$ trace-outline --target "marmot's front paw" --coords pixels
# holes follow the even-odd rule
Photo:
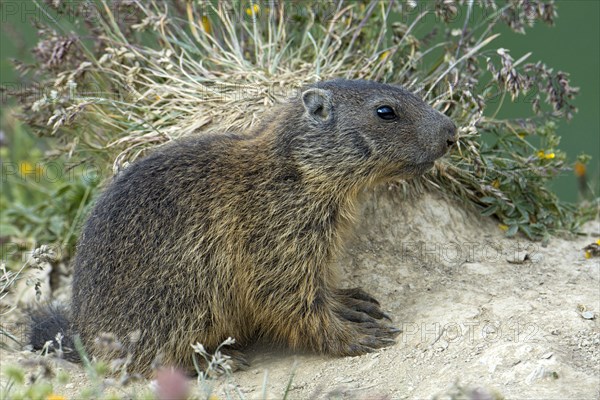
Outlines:
[[[379,321],[384,318],[391,321],[390,317],[383,312],[380,307],[379,302],[362,290],[358,288],[352,289],[341,289],[336,291],[339,303],[336,313],[339,318],[344,322],[351,334],[352,342],[344,346],[342,352],[346,355],[351,355],[351,356],[364,354],[378,348],[386,347],[395,343],[394,339],[402,330],[385,324]]]

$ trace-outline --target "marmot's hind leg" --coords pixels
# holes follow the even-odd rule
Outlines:
[[[247,360],[244,353],[235,347],[225,346],[219,350],[221,358],[224,356],[228,359],[226,363],[230,368],[229,372],[233,372],[241,370],[245,370],[249,368],[250,364]],[[208,361],[199,354],[193,354],[197,366],[201,372],[208,372],[209,375],[221,375],[227,373],[223,367],[223,364],[219,363],[216,364],[211,371],[207,371],[210,362],[214,357],[218,358],[216,354],[212,354],[208,353]],[[190,365],[185,371],[188,376],[196,376],[198,372],[195,365]]]
[[[230,357],[229,364],[231,367],[232,372],[239,370],[245,370],[249,368],[251,364],[247,360],[244,353],[237,349],[225,348],[221,350],[222,354],[226,355],[226,356]]]

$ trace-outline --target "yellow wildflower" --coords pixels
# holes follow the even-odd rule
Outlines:
[[[41,165],[36,163],[36,166],[27,161],[19,163],[19,173],[22,178],[38,179],[42,176],[43,170]]]
[[[253,3],[252,8],[247,8],[246,10],[246,14],[251,17],[254,16],[258,15],[258,14],[260,11],[260,7],[258,4],[254,4]]]
[[[507,231],[509,227],[507,225],[503,224],[499,224],[499,228],[503,231]]]
[[[586,165],[580,162],[576,162],[574,168],[574,172],[577,177],[581,177],[585,175],[586,173]]]
[[[546,153],[545,151],[541,150],[537,153],[538,158],[543,159],[551,159],[555,158],[555,154],[554,152]]]
[[[46,400],[67,400],[65,396],[59,395],[52,393],[46,397]]]
[[[492,182],[492,186],[495,188],[499,188],[500,187],[500,183],[498,179],[497,179]]]
[[[211,23],[208,17],[206,16],[202,16],[201,21],[201,26],[202,26],[205,33],[210,35],[212,31],[212,28]]]
[[[593,243],[590,244],[583,248],[585,252],[585,259],[589,259],[593,257],[600,257],[600,238]]]
[[[383,61],[387,59],[390,53],[390,51],[384,51],[380,56],[380,61]]]
[[[21,162],[19,165],[19,172],[21,176],[24,176],[32,172],[34,172],[34,168],[31,163],[30,163],[26,161],[25,162]]]

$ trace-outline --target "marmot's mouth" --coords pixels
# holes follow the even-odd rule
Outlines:
[[[402,172],[399,175],[403,177],[403,179],[408,179],[419,176],[424,174],[428,171],[433,167],[434,163],[433,161],[429,161],[425,162],[417,163],[411,165],[407,165],[402,168]]]

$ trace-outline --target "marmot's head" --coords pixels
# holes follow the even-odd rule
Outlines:
[[[456,140],[456,127],[448,117],[435,110],[422,100],[402,87],[367,81],[335,80],[314,84],[303,90],[297,102],[301,102],[304,109],[301,125],[309,125],[309,131],[289,137],[288,149],[309,171],[319,166],[319,173],[323,175],[330,173],[338,175],[342,173],[348,176],[365,176],[369,180],[376,181],[397,178],[409,178],[422,174],[432,167],[434,161],[444,155]],[[293,151],[296,145],[298,152]]]

